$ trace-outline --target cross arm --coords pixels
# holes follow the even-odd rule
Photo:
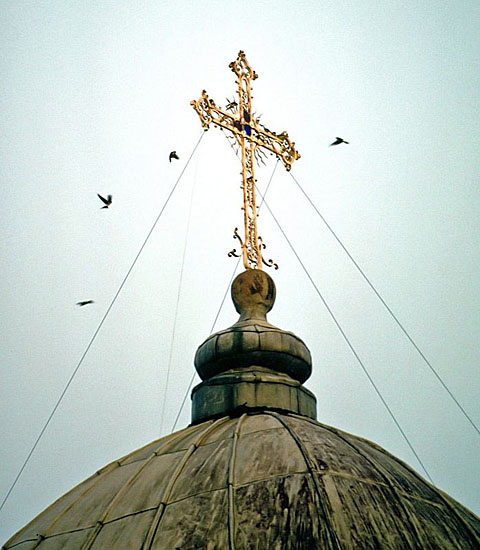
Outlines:
[[[198,100],[191,101],[191,104],[199,116],[203,127],[206,132],[209,128],[211,123],[231,131],[239,138],[244,137],[258,146],[266,149],[277,156],[284,164],[287,171],[290,171],[292,163],[296,160],[300,158],[300,154],[296,151],[294,142],[291,142],[286,131],[279,134],[266,129],[256,120],[251,120],[246,124],[235,117],[235,113],[230,113],[219,108],[215,104],[215,102],[210,98],[204,89],[201,96]]]
[[[209,128],[211,123],[240,134],[242,133],[234,127],[235,120],[234,116],[226,111],[224,111],[216,106],[214,101],[208,97],[208,95],[204,89],[200,98],[196,101],[194,100],[190,102],[200,118],[202,126],[206,132]]]
[[[257,144],[265,148],[277,156],[277,158],[281,159],[287,171],[290,171],[292,163],[301,157],[301,156],[295,148],[295,143],[291,142],[286,131],[279,134],[265,130],[254,123],[251,125],[252,131],[252,135],[250,139]]]

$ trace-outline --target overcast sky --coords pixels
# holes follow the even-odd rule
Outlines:
[[[1,3],[1,142],[2,322],[0,358],[1,469],[0,498],[4,497],[111,302],[140,247],[203,132],[190,102],[205,90],[221,106],[237,89],[228,65],[242,48],[259,77],[253,84],[254,108],[269,129],[288,132],[302,156],[291,171],[470,416],[480,425],[479,327],[480,7],[478,0],[334,1],[185,2],[89,0],[79,2],[7,0]],[[236,264],[226,253],[233,248],[232,229],[242,225],[239,162],[221,131],[206,132],[152,235],[37,448],[0,515],[0,540],[4,540],[57,498],[105,464],[170,431],[192,376],[194,351],[209,334]],[[479,437],[371,290],[280,164],[267,193],[268,203],[437,485],[476,513],[480,513]],[[258,228],[279,271],[268,270],[277,283],[277,301],[268,321],[303,338],[313,354],[314,372],[306,386],[318,396],[318,420],[375,441],[425,475],[341,335],[269,213],[262,210]],[[222,308],[214,330],[225,328],[238,319],[230,298]],[[272,156],[257,173],[259,187],[264,190],[277,161]],[[113,194],[113,206],[102,210],[97,194]],[[189,398],[177,426],[190,423]],[[327,147],[339,135],[351,144]],[[181,160],[169,164],[168,153],[175,148]],[[79,309],[75,302],[90,299],[96,303]]]

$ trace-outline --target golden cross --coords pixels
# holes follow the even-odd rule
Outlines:
[[[238,103],[234,100],[229,102],[225,109],[218,108],[213,100],[209,98],[205,90],[197,101],[193,100],[191,104],[199,115],[203,127],[206,132],[212,122],[214,126],[231,131],[241,150],[244,223],[245,234],[243,242],[236,227],[234,237],[240,240],[244,267],[248,269],[262,269],[262,261],[265,265],[278,267],[272,260],[264,261],[260,250],[266,248],[257,232],[257,213],[255,199],[255,187],[254,166],[255,154],[258,148],[264,148],[276,155],[278,159],[282,160],[288,172],[291,168],[293,161],[300,158],[300,154],[295,150],[294,143],[290,141],[287,132],[277,134],[264,127],[252,113],[251,106],[251,81],[259,77],[248,64],[244,52],[240,51],[236,60],[228,65],[237,76],[238,94]],[[228,256],[235,255],[235,248]]]

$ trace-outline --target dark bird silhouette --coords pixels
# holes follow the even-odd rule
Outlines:
[[[97,192],[97,194],[100,199],[100,200],[106,205],[101,208],[102,209],[108,208],[112,203],[112,195],[108,195],[106,199],[99,194]]]
[[[84,300],[86,301],[81,301],[76,304],[77,305],[81,307],[82,307],[89,304],[93,304],[95,302],[92,300]]]
[[[178,160],[179,158],[176,152],[177,151],[172,151],[169,156],[169,161],[170,163],[172,159],[176,159]]]
[[[342,143],[349,144],[349,142],[344,140],[344,139],[340,137],[336,137],[336,140],[332,143],[329,145],[332,146],[338,145]]]
[[[231,102],[227,97],[227,99],[228,105],[227,103],[226,110],[228,111],[232,110],[232,111],[236,109],[238,106],[237,102],[235,100],[231,100]]]

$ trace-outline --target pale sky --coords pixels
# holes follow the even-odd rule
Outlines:
[[[254,109],[267,127],[278,133],[286,129],[302,156],[291,171],[478,427],[480,420],[479,284],[480,8],[479,1],[333,1],[185,2],[89,0],[78,2],[7,0],[1,3],[1,136],[2,325],[0,351],[1,474],[0,496],[3,500],[203,131],[189,102],[205,90],[221,106],[237,89],[228,65],[242,48],[259,78],[253,83]],[[207,338],[236,263],[226,255],[235,245],[232,229],[242,226],[240,164],[222,133],[214,128],[206,133],[128,280],[26,468],[0,514],[0,543],[60,496],[107,463],[169,432],[191,379],[196,348]],[[266,200],[438,486],[475,512],[480,513],[479,437],[370,289],[281,165],[277,167]],[[312,351],[314,373],[305,385],[317,395],[318,420],[374,441],[424,474],[268,212],[263,209],[258,224],[269,255],[281,268],[270,272],[277,285],[277,301],[268,321],[301,337]],[[224,329],[238,319],[229,298],[222,309],[214,330]],[[276,164],[273,157],[257,172],[258,186],[264,190]],[[113,206],[104,211],[96,194],[113,194]],[[189,399],[176,428],[190,423]],[[327,147],[339,135],[351,144]],[[181,160],[168,163],[168,153],[175,148]],[[79,309],[75,302],[92,298],[96,303]]]

